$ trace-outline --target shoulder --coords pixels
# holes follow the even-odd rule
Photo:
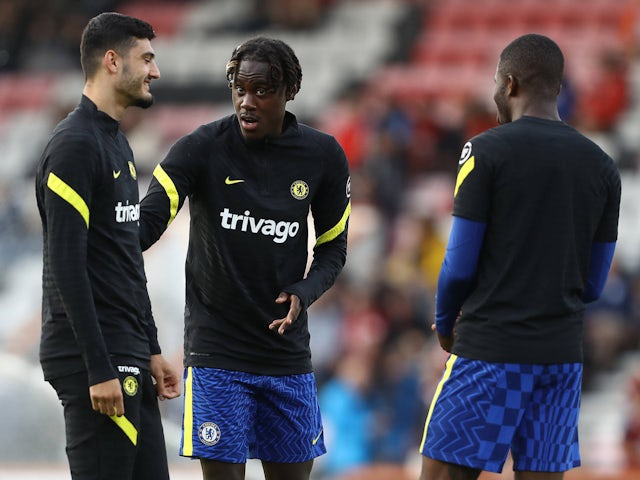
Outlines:
[[[45,152],[49,155],[68,157],[82,156],[86,157],[99,152],[99,147],[90,117],[83,115],[76,110],[74,110],[54,128],[46,147]]]
[[[307,147],[323,153],[330,158],[337,159],[342,159],[344,156],[344,152],[341,146],[334,136],[310,126],[302,123],[301,122],[298,126],[301,141],[303,141]]]
[[[461,152],[459,163],[461,165],[472,157],[476,160],[494,159],[507,153],[509,142],[505,141],[509,135],[505,130],[504,126],[499,126],[487,130],[469,139],[464,145]]]
[[[225,141],[232,134],[233,128],[233,120],[234,116],[230,115],[214,121],[207,124],[201,125],[188,134],[179,139],[175,144],[183,147],[196,148],[202,148],[210,146],[216,142]]]

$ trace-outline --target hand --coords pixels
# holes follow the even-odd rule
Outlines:
[[[300,299],[296,295],[283,292],[281,292],[276,299],[274,303],[282,304],[290,301],[290,308],[286,317],[275,320],[269,325],[269,329],[273,330],[277,329],[278,333],[282,335],[297,319],[302,309]]]
[[[120,416],[124,415],[124,404],[122,391],[119,379],[115,378],[110,380],[89,386],[89,392],[93,410],[105,415],[112,416]]]
[[[439,343],[442,349],[451,354],[452,347],[455,339],[455,329],[453,334],[446,336],[442,335],[438,332],[434,323],[431,327],[432,331],[436,333]]]
[[[150,365],[152,375],[156,381],[156,388],[158,396],[160,400],[177,398],[181,393],[181,387],[179,375],[170,363],[161,355],[157,354],[158,355],[152,355]]]

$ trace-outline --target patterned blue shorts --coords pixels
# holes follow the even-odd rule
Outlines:
[[[209,368],[188,367],[184,373],[184,412],[180,456],[202,458],[231,463],[245,463],[248,458],[258,458],[267,462],[290,463],[305,462],[325,453],[322,423],[317,397],[315,378],[312,373],[287,376],[267,376]]]
[[[510,449],[514,462],[514,470],[523,471],[562,472],[580,465],[578,438],[578,418],[581,393],[582,363],[539,365],[535,364],[491,363],[452,356],[447,361],[443,376],[437,388],[427,416],[420,452],[426,457],[492,472],[500,473]]]

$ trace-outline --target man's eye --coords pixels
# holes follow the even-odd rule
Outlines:
[[[263,88],[260,88],[256,90],[256,94],[259,96],[263,96],[267,94],[267,90]]]
[[[243,88],[238,86],[235,87],[237,93],[240,94],[244,94],[245,92]]]

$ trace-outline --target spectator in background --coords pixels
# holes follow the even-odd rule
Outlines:
[[[26,30],[28,22],[27,7],[27,3],[19,0],[5,0],[0,2],[0,72],[4,72],[14,70],[19,67],[19,53],[26,36]]]
[[[413,126],[411,121],[401,107],[391,100],[383,104],[383,111],[379,113],[378,121],[373,122],[371,134],[368,138],[362,169],[369,175],[372,182],[372,194],[376,205],[383,215],[387,224],[393,224],[402,207],[403,193],[407,189],[408,179],[408,171],[406,162],[409,143],[411,138]]]
[[[634,285],[630,276],[623,271],[618,261],[614,259],[612,263],[610,272],[600,298],[588,306],[585,313],[585,385],[589,385],[594,376],[599,372],[613,369],[622,353],[637,348],[640,340],[640,326],[638,322],[636,309],[637,305],[634,298]]]
[[[496,121],[494,112],[490,109],[485,101],[478,99],[473,99],[465,104],[465,108],[463,120],[462,137],[466,139],[471,138],[487,130],[496,126]]]
[[[29,0],[0,0],[0,72],[27,69],[31,71],[46,71],[81,68],[76,56],[77,46],[85,24],[92,17],[102,12],[114,11],[119,0],[90,0],[72,1],[60,0],[44,2]]]
[[[576,119],[579,123],[579,128],[589,131],[608,133],[612,132],[622,114],[628,107],[630,103],[630,92],[628,82],[628,71],[626,58],[619,51],[606,51],[599,58],[599,70],[595,75],[592,83],[589,88],[580,94],[578,106],[579,112]]]
[[[336,359],[336,364],[333,377],[320,389],[319,400],[325,423],[326,441],[331,447],[326,457],[322,459],[321,472],[333,478],[374,462],[374,437],[377,427],[371,395],[371,390],[374,374],[375,357],[370,356],[375,350],[359,350],[357,351],[346,351]]]
[[[376,420],[375,428],[374,455],[377,463],[392,463],[403,465],[419,440],[421,433],[421,425],[414,420],[423,413],[425,408],[422,393],[423,384],[421,369],[425,360],[422,354],[426,344],[426,333],[416,328],[407,328],[389,336],[389,340],[382,345],[377,364],[375,380],[372,391]]]
[[[569,77],[566,74],[563,78],[561,90],[558,99],[558,111],[561,119],[569,124],[573,124],[575,120],[575,112],[577,104],[577,95],[573,83]]]

